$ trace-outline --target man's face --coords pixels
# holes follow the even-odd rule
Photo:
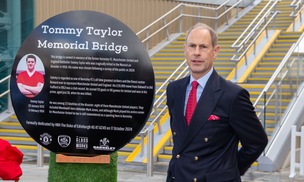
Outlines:
[[[194,29],[193,29],[188,36],[186,44],[184,46],[184,52],[187,63],[191,71],[194,78],[198,79],[205,75],[211,69],[213,65],[213,61],[216,57],[219,50],[219,46],[217,46],[213,47],[212,45],[211,36],[208,30],[198,27]]]
[[[31,58],[28,58],[27,61],[27,65],[28,69],[30,72],[34,70],[36,62],[35,63],[35,59]]]

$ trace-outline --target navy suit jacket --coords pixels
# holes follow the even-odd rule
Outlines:
[[[189,126],[186,125],[186,121],[184,115],[185,100],[186,88],[190,80],[190,76],[184,78],[170,83],[167,88],[167,105],[169,109],[170,121],[174,144],[172,154],[172,158],[169,164],[168,171],[167,182],[172,181],[176,182],[201,181],[205,182],[226,181],[241,181],[241,177],[251,165],[260,155],[266,146],[268,141],[267,136],[260,122],[257,117],[250,99],[248,91],[224,79],[214,70],[209,79],[198,102]],[[218,119],[208,119],[212,115],[216,115]],[[237,147],[240,141],[242,148]]]

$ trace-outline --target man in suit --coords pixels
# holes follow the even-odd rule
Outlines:
[[[214,30],[205,24],[198,23],[188,31],[184,48],[184,52],[191,74],[187,77],[181,79],[170,83],[167,88],[167,104],[170,116],[170,122],[174,145],[172,153],[172,158],[169,164],[167,178],[167,182],[187,182],[194,181],[203,182],[230,181],[237,182],[241,181],[241,177],[251,165],[260,155],[266,146],[268,141],[267,136],[260,122],[257,117],[250,99],[248,91],[230,82],[219,76],[213,67],[213,61],[216,57],[220,48],[217,44],[217,36]],[[192,101],[194,97],[196,106],[193,113],[189,112],[187,107],[188,99]],[[198,83],[194,96],[190,96],[193,80]],[[237,148],[240,141],[241,149]]]

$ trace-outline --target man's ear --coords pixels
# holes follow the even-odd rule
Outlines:
[[[220,46],[218,44],[216,47],[215,45],[214,52],[214,60],[216,58],[220,49]]]
[[[187,47],[186,42],[183,46],[184,52],[184,56],[186,56],[186,50],[187,49],[186,45]]]

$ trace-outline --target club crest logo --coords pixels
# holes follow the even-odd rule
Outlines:
[[[69,146],[71,142],[71,137],[67,135],[59,135],[58,138],[58,143],[61,147],[65,148]]]
[[[107,146],[107,145],[109,142],[110,141],[106,138],[104,138],[100,140],[100,146]]]
[[[52,141],[52,136],[51,135],[47,133],[43,133],[42,135],[41,133],[39,140],[40,138],[41,143],[45,145],[49,145]]]
[[[114,151],[115,149],[115,147],[109,147],[108,143],[109,144],[110,143],[109,139],[105,138],[101,139],[100,138],[100,142],[99,146],[93,146],[94,151],[95,150],[110,151]]]

